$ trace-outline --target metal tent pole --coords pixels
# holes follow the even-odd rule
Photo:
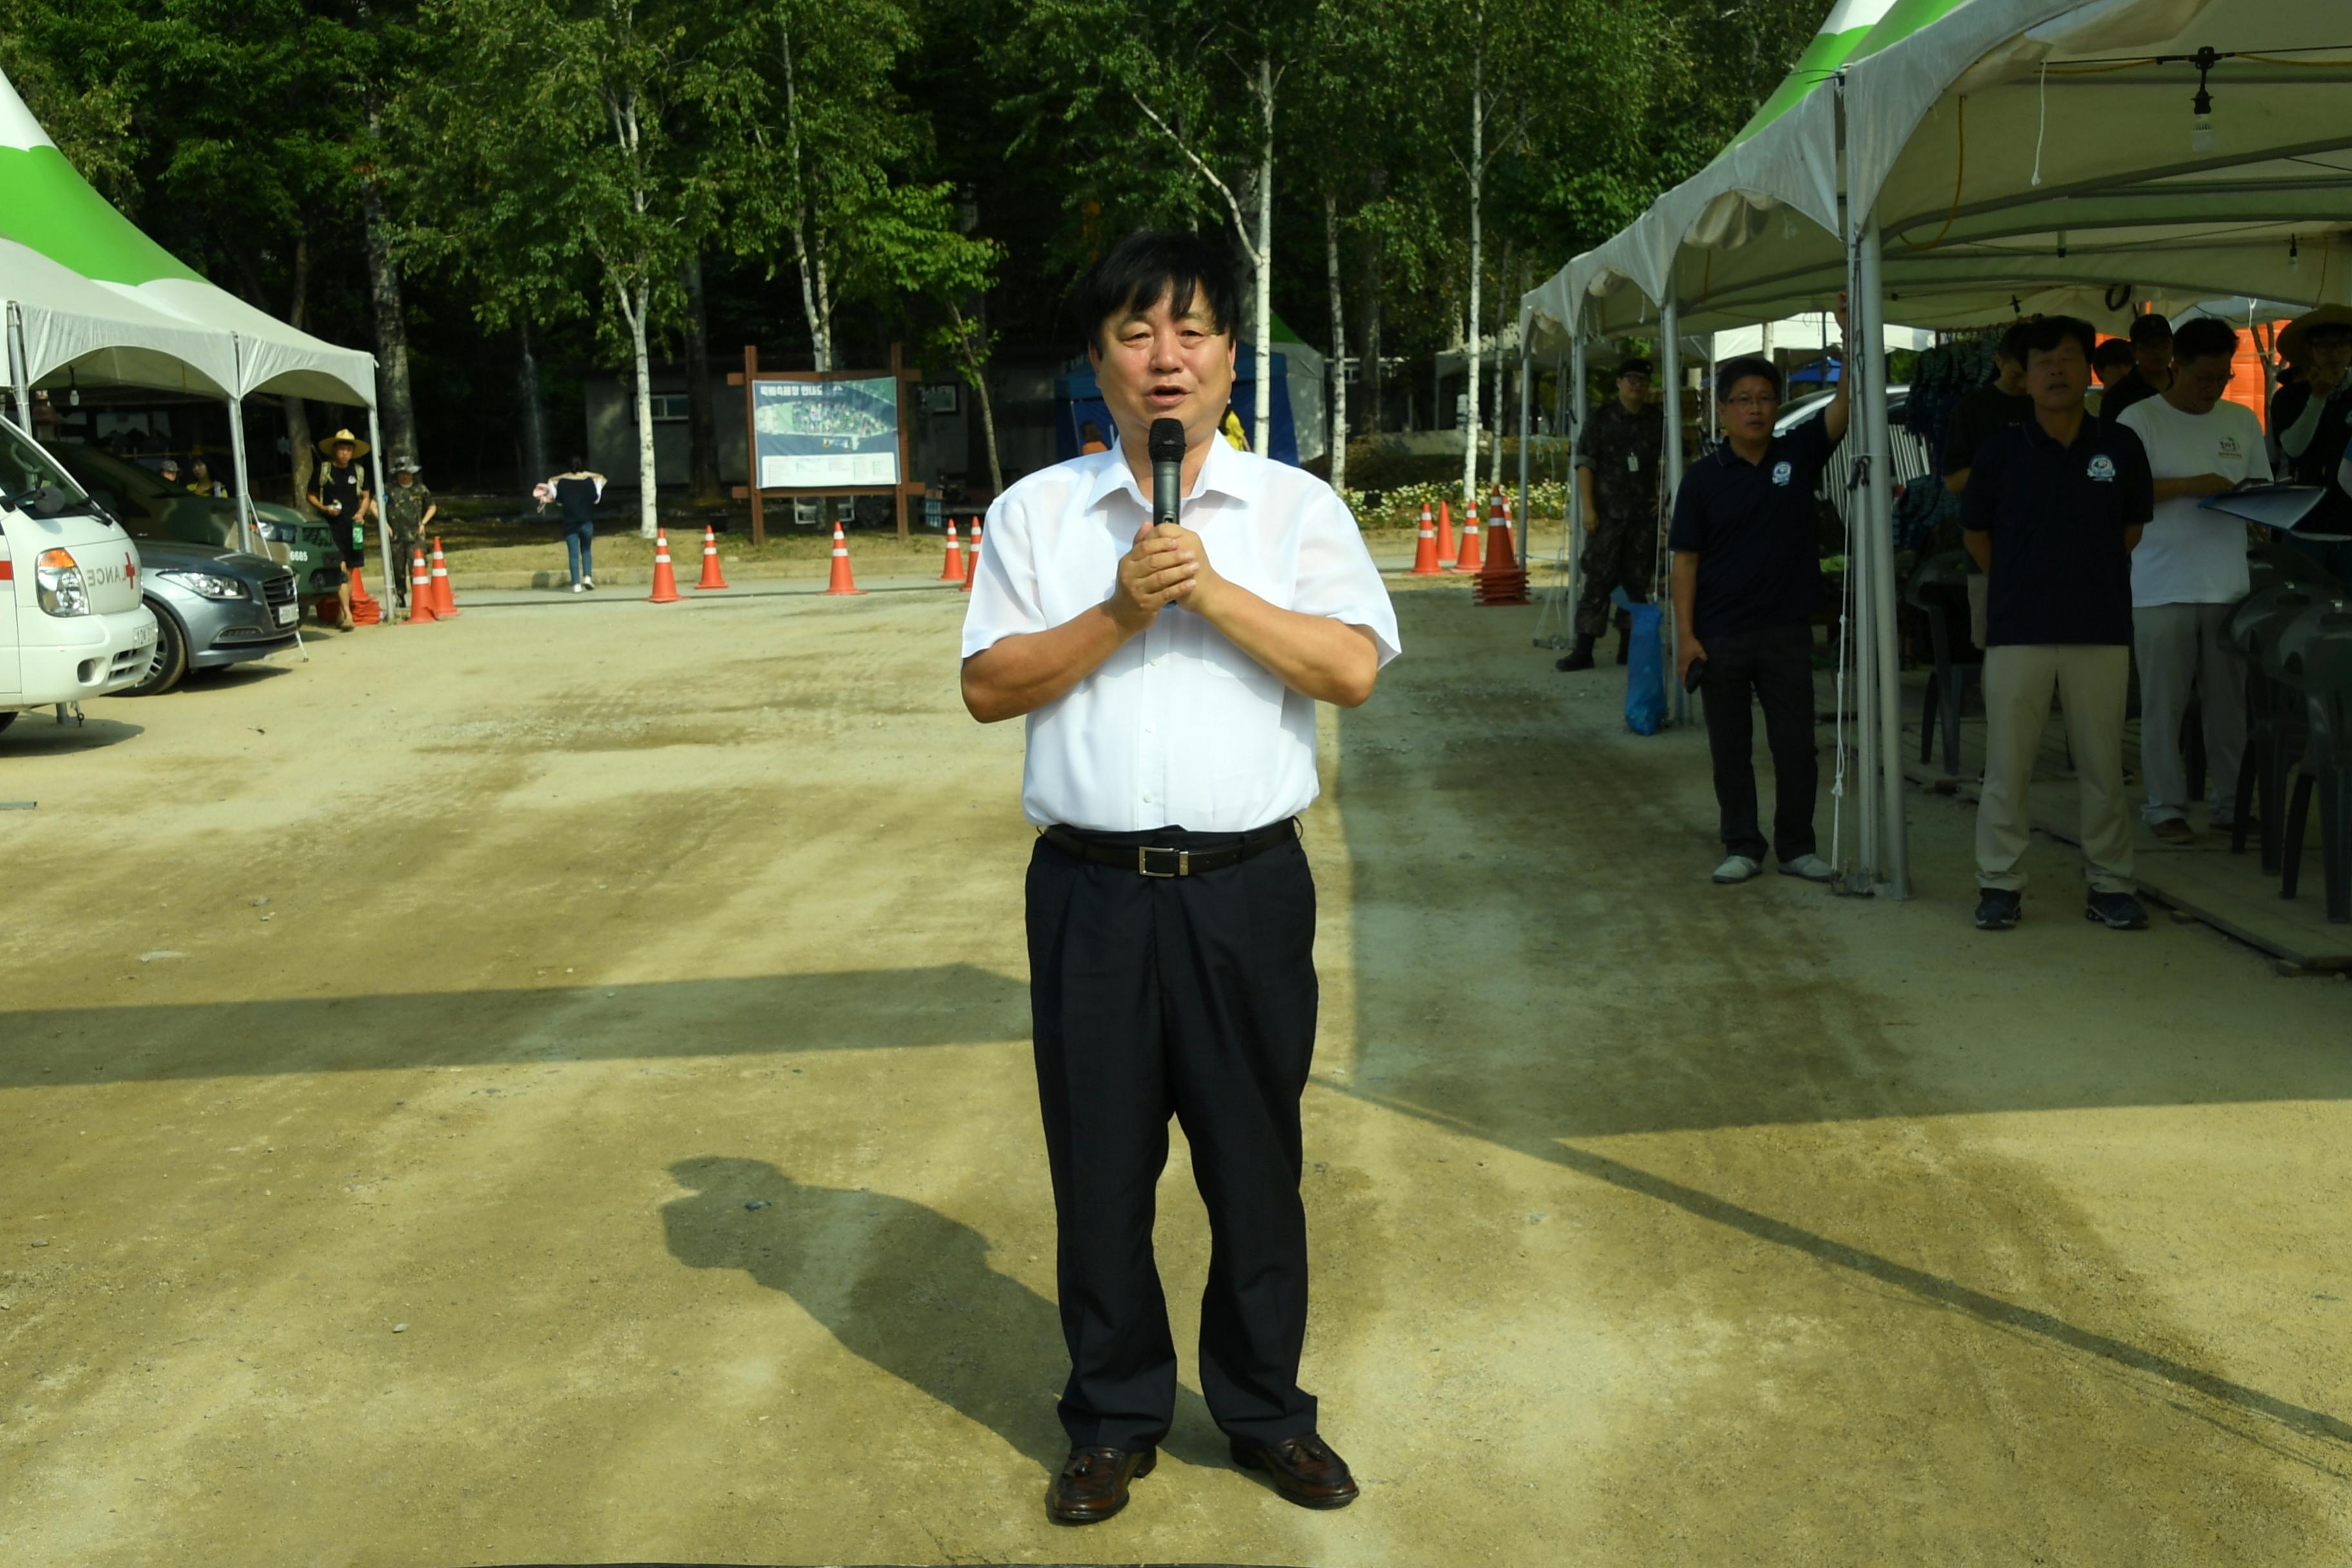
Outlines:
[[[1571,321],[1570,384],[1562,389],[1564,433],[1569,437],[1568,481],[1563,541],[1568,558],[1567,599],[1570,631],[1573,637],[1573,619],[1580,591],[1580,538],[1582,499],[1578,466],[1581,452],[1587,412],[1588,348],[1582,327],[1583,306],[1580,299]]]
[[[1677,305],[1671,289],[1662,304],[1660,381],[1665,390],[1664,447],[1665,505],[1669,516],[1683,473],[1682,383]],[[1664,595],[1661,631],[1664,647],[1662,669],[1664,689],[1675,723],[1689,722],[1688,694],[1675,677],[1675,663],[1679,633],[1670,591]],[[1654,534],[1649,542],[1654,558],[1657,547]],[[1663,577],[1671,584],[1671,561]],[[1660,598],[1654,586],[1653,600]]]
[[[1529,541],[1533,522],[1529,504],[1531,395],[1532,376],[1531,331],[1522,333],[1521,362],[1519,368],[1518,431],[1519,444],[1517,493],[1518,536],[1515,541],[1521,570],[1529,567]]]
[[[236,488],[239,550],[251,553],[253,534],[250,487],[242,421],[243,365],[241,335],[232,333],[233,384],[229,390],[230,428],[233,472]],[[300,591],[298,584],[297,603],[300,603]]]
[[[16,417],[24,436],[39,445],[32,416],[27,361],[28,351],[25,343],[21,311],[17,302],[7,301],[5,315],[6,346]]]
[[[368,415],[373,468],[371,474],[375,500],[380,551],[383,572],[383,587],[387,606],[396,604],[393,581],[392,547],[387,521],[383,511],[385,455],[383,445],[378,406],[372,403],[368,408]]]
[[[1859,878],[1864,888],[1874,888],[1881,879],[1878,707],[1872,699],[1875,678],[1874,602],[1866,590],[1877,542],[1868,518],[1866,492],[1849,484],[1842,509],[1847,537],[1846,586],[1852,603],[1853,621],[1848,643],[1853,651],[1857,760],[1852,777],[1855,794]],[[1849,244],[1849,339],[1840,370],[1848,401],[1847,479],[1874,467],[1867,407],[1877,395],[1875,378],[1853,348],[1870,330],[1860,289],[1854,248]]]
[[[1861,226],[1858,250],[1861,293],[1868,324],[1859,345],[1849,344],[1849,361],[1867,360],[1872,394],[1866,416],[1872,458],[1865,489],[1867,527],[1872,541],[1869,576],[1857,583],[1857,596],[1866,592],[1874,609],[1870,624],[1875,641],[1875,687],[1864,697],[1875,702],[1882,775],[1880,801],[1885,837],[1884,878],[1894,898],[1909,899],[1906,782],[1902,765],[1901,689],[1893,531],[1891,445],[1885,383],[1883,265],[1880,231],[1874,209]]]

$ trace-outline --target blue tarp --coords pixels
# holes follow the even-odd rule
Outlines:
[[[1078,456],[1082,443],[1079,433],[1082,424],[1091,419],[1103,431],[1105,439],[1116,443],[1116,430],[1091,369],[1082,362],[1056,377],[1055,384],[1056,460],[1067,460]],[[1297,447],[1287,387],[1286,357],[1278,352],[1270,356],[1274,390],[1268,455],[1277,461],[1298,466]],[[1237,351],[1236,375],[1231,405],[1239,416],[1245,435],[1254,434],[1255,356],[1252,345],[1243,344]]]

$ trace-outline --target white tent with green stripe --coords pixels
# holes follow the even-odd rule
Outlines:
[[[373,357],[331,344],[284,323],[208,282],[148,237],[87,184],[44,132],[10,83],[0,76],[0,295],[15,309],[21,342],[12,345],[14,381],[34,384],[71,366],[79,381],[187,388],[235,398],[267,390],[370,407],[376,402]]]
[[[377,399],[373,356],[325,342],[267,314],[208,282],[151,239],[87,184],[39,125],[10,82],[0,75],[0,298],[6,305],[8,376],[18,422],[30,434],[30,390],[68,376],[78,384],[147,386],[219,396],[228,402],[241,529],[251,524],[242,422],[242,399],[259,392],[366,406],[373,426]]]
[[[1685,336],[1823,309],[1851,289],[1857,331],[1873,338],[1890,321],[1927,328],[1990,325],[2028,313],[2069,312],[2116,330],[2137,310],[2244,294],[2300,305],[2352,301],[2352,0],[1865,0],[1839,5],[1791,77],[1706,170],[1661,196],[1639,220],[1522,298],[1522,341],[1533,353],[1632,331],[1657,337],[1669,373]],[[1853,545],[1862,730],[1861,877],[1906,891],[1886,466],[1873,462]],[[1862,397],[1855,426],[1865,456],[1886,451],[1883,398]],[[1876,356],[1859,356],[1853,368],[1858,392],[1880,377]],[[1670,416],[1669,459],[1680,441]]]

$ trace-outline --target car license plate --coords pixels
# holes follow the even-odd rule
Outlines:
[[[281,626],[294,625],[299,617],[299,605],[288,605],[276,607],[277,623]]]

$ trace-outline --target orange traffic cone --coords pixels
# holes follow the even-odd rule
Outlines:
[[[430,573],[420,547],[413,552],[407,624],[413,625],[431,623],[440,618],[434,608]]]
[[[1419,575],[1440,574],[1437,541],[1431,508],[1425,503],[1421,510],[1416,554],[1411,574]]]
[[[1465,503],[1465,512],[1460,537],[1460,548],[1454,563],[1454,570],[1464,573],[1476,573],[1482,565],[1477,515],[1475,502]]]
[[[352,595],[352,616],[355,625],[377,625],[383,621],[383,605],[366,593],[361,569],[354,566],[351,573]]]
[[[714,529],[707,523],[703,551],[702,575],[696,586],[698,592],[706,590],[725,590],[730,586],[723,578]]]
[[[947,533],[943,569],[938,582],[962,584],[967,577],[955,522],[950,518],[947,523]]]
[[[1442,571],[1454,571],[1456,557],[1456,542],[1452,522],[1449,501],[1440,500],[1438,514],[1438,551],[1439,563]]]
[[[973,525],[961,591],[967,594],[971,592],[972,583],[977,575],[982,542],[982,520],[976,516]]]
[[[828,588],[824,591],[826,596],[856,595],[863,592],[855,585],[845,538],[840,521],[836,518],[833,538],[831,574]]]
[[[654,568],[652,590],[647,602],[660,604],[679,602],[681,598],[675,578],[666,530],[657,526],[656,547]]]
[[[1474,603],[1485,606],[1528,604],[1527,574],[1517,563],[1514,542],[1514,531],[1507,500],[1497,493],[1492,503],[1485,564],[1474,584]]]
[[[455,605],[440,539],[436,536],[434,541],[431,574],[432,605],[436,617],[444,619],[452,618],[459,614]]]

